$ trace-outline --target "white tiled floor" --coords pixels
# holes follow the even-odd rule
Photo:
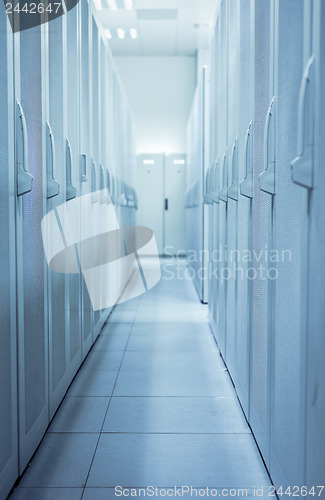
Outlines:
[[[209,328],[206,307],[201,305],[191,282],[183,280],[167,281],[164,277],[156,287],[141,298],[124,304],[116,308],[68,392],[39,449],[11,498],[15,500],[99,500],[115,498],[114,487],[119,485],[131,488],[153,487],[168,488],[188,485],[197,488],[248,488],[248,496],[253,496],[254,487],[269,486],[269,479],[236,397],[234,390]]]

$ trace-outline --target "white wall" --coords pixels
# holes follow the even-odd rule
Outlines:
[[[144,152],[155,153],[163,152],[176,153],[186,152],[186,128],[196,85],[196,57],[116,57],[115,60],[133,112],[136,124],[136,144],[137,154]]]

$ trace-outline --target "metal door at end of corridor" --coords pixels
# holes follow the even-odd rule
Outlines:
[[[137,160],[137,172],[136,177],[138,200],[138,209],[136,215],[136,222],[138,226],[146,226],[153,230],[156,240],[159,253],[161,256],[163,253],[163,236],[164,214],[164,192],[163,188],[164,182],[164,154],[140,154]]]
[[[165,157],[165,205],[164,228],[164,254],[168,254],[176,255],[178,252],[185,253],[185,245],[186,241],[185,228],[185,219],[186,215],[185,202],[186,170],[186,155],[171,154]]]

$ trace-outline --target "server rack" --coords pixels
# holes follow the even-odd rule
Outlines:
[[[26,178],[26,186],[16,198],[16,252],[17,284],[18,382],[19,436],[19,473],[23,471],[44,433],[49,422],[48,364],[47,288],[47,271],[44,260],[41,233],[41,222],[47,208],[46,161],[46,142],[44,122],[44,85],[42,69],[42,56],[44,49],[44,25],[14,33],[15,98],[16,162],[23,161],[24,167],[33,178],[33,183],[27,183],[31,179]]]
[[[211,112],[218,115],[210,118],[210,167],[207,173],[205,202],[209,208],[209,253],[219,250],[225,254],[219,263],[219,280],[209,284],[210,317],[213,321],[213,331],[228,367],[244,410],[276,487],[283,491],[289,486],[302,487],[301,495],[311,499],[315,494],[315,486],[324,482],[325,454],[321,445],[323,433],[321,419],[324,414],[324,337],[320,332],[324,331],[322,264],[325,231],[323,219],[324,199],[321,195],[324,181],[321,165],[324,143],[322,120],[324,113],[324,5],[319,1],[243,0],[239,3],[230,1],[220,2],[211,47],[211,75],[219,75],[211,79]],[[238,249],[243,277],[223,284],[220,274],[230,264],[226,254],[232,249]],[[212,206],[216,184],[213,172],[213,159],[216,155],[220,171],[219,206]],[[201,125],[197,115],[193,111],[189,128],[194,131]],[[193,142],[189,145],[192,159],[198,156],[198,145]],[[198,245],[197,236],[193,233],[190,244]],[[213,221],[214,207],[218,213],[218,224]],[[194,186],[189,192],[189,201],[193,200]],[[238,95],[234,87],[239,82]]]
[[[253,196],[253,141],[254,135],[253,112],[254,80],[254,10],[252,0],[245,0],[240,3],[240,36],[239,77],[240,81],[239,92],[239,125],[238,148],[239,155],[238,163],[240,186],[239,185],[238,214],[238,248],[240,261],[239,266],[243,275],[238,279],[237,338],[234,373],[233,377],[247,418],[249,418],[250,370],[250,352],[252,324],[252,291],[253,285],[252,274],[253,226],[252,200]]]
[[[278,254],[277,262],[271,264],[277,271],[277,278],[274,282],[274,304],[272,332],[271,398],[270,469],[276,486],[297,484],[301,486],[305,485],[305,476],[304,467],[305,447],[303,439],[306,401],[305,397],[306,369],[306,332],[300,314],[304,306],[303,262],[304,258],[304,218],[307,211],[307,199],[305,191],[292,182],[290,164],[297,151],[297,104],[299,100],[301,76],[307,61],[304,61],[304,47],[309,37],[305,30],[306,17],[304,1],[292,2],[275,2],[275,49],[273,77],[276,100],[275,142],[275,191],[273,203],[273,248]],[[289,250],[291,255],[282,255]],[[289,458],[288,449],[292,452]]]
[[[93,313],[87,289],[82,283],[83,278],[80,272],[75,274],[53,273],[45,262],[41,230],[42,219],[47,212],[56,209],[63,225],[67,224],[65,203],[79,203],[74,199],[91,190],[90,161],[92,156],[97,156],[98,168],[96,187],[104,188],[107,159],[103,157],[103,170],[99,165],[99,138],[97,147],[89,123],[90,115],[94,119],[96,108],[90,100],[89,69],[98,47],[94,49],[91,34],[95,37],[97,27],[87,1],[83,1],[61,17],[46,24],[13,33],[6,14],[4,5],[0,6],[0,25],[1,95],[0,100],[1,154],[4,161],[1,183],[1,201],[2,213],[0,225],[3,236],[1,267],[1,323],[4,334],[1,351],[1,369],[5,375],[1,377],[0,392],[2,400],[6,402],[0,415],[1,430],[0,469],[0,496],[5,497],[30,460],[62,398],[93,342]],[[116,71],[103,33],[97,31],[104,67],[98,104],[120,99],[125,119],[119,125],[128,129],[124,132],[132,139],[133,124],[125,95],[120,83],[116,78],[117,93],[112,97],[112,86],[104,86],[108,73],[112,80]],[[126,150],[118,153],[128,159],[123,171],[133,183],[134,154],[132,140],[127,144],[116,142],[116,133],[123,136],[124,130],[119,131],[113,126],[115,118],[110,107],[102,112],[102,146],[103,156],[108,154],[107,142],[115,143]],[[80,213],[72,223],[79,228],[79,242],[83,237],[81,229],[86,230],[89,215]],[[111,310],[102,310],[95,327],[98,333]],[[98,71],[91,85],[100,87]],[[83,226],[77,224],[84,214]],[[120,172],[121,166],[116,164],[116,170]],[[13,21],[19,24],[19,15]],[[107,134],[114,134],[106,141]],[[96,118],[99,124],[99,109]]]
[[[226,70],[228,77],[228,91],[227,108],[226,112],[228,117],[227,124],[227,144],[229,152],[228,170],[227,237],[228,266],[229,276],[227,277],[226,298],[226,315],[227,319],[226,350],[225,355],[229,368],[233,369],[235,365],[235,358],[237,326],[237,301],[238,279],[237,280],[238,256],[237,250],[238,248],[238,131],[239,87],[238,72],[239,64],[239,35],[240,31],[239,20],[239,2],[236,0],[228,3],[227,10],[227,56]]]
[[[17,396],[17,348],[16,325],[16,269],[15,246],[15,226],[12,222],[14,218],[18,182],[15,159],[15,146],[12,140],[15,134],[14,129],[14,119],[15,105],[13,89],[13,42],[12,31],[5,10],[5,5],[0,4],[0,30],[2,42],[0,48],[0,64],[1,68],[0,81],[0,108],[1,112],[0,129],[1,142],[0,147],[0,153],[2,160],[2,173],[0,181],[0,191],[1,229],[2,235],[0,269],[1,280],[0,295],[1,293],[0,310],[1,338],[0,363],[0,394],[3,402],[0,413],[0,439],[1,443],[0,464],[0,497],[5,496],[18,475],[18,440],[17,429],[18,419]]]
[[[64,59],[66,66],[65,72],[66,76],[66,104],[64,108],[66,125],[65,151],[66,155],[66,201],[73,203],[75,199],[80,195],[80,160],[79,156],[80,146],[79,128],[80,116],[80,62],[79,58],[80,44],[79,34],[80,32],[80,4],[78,3],[74,8],[68,11],[65,17],[67,25],[66,30],[66,49]],[[73,365],[72,374],[75,373],[80,365],[82,357],[82,339],[81,335],[82,327],[82,302],[81,297],[82,277],[80,273],[67,275],[69,295],[69,336],[68,340],[69,346],[69,361],[72,367]]]

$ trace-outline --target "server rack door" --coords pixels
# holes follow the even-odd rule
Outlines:
[[[107,63],[108,59],[105,45],[102,37],[100,35],[99,48],[99,91],[100,95],[99,118],[100,149],[100,160],[102,165],[104,169],[108,168],[107,141],[106,137],[108,129],[107,124],[108,116],[108,102],[107,95],[108,91],[107,86],[110,84],[107,80]]]
[[[240,4],[240,42],[239,65],[240,70],[239,111],[238,163],[240,186],[240,192],[238,200],[238,238],[239,266],[241,274],[238,278],[238,309],[237,338],[235,354],[235,368],[233,377],[239,397],[247,417],[249,417],[250,354],[250,336],[252,328],[252,256],[253,231],[252,210],[253,182],[253,74],[254,54],[253,35],[252,31],[254,26],[252,0],[242,0]]]
[[[110,187],[109,182],[109,175],[107,170],[109,163],[109,140],[108,136],[110,131],[109,124],[112,120],[112,118],[109,113],[109,95],[111,92],[111,87],[110,82],[108,79],[108,67],[109,61],[107,48],[101,35],[100,37],[99,48],[99,90],[100,94],[99,117],[99,131],[100,141],[99,143],[100,147],[99,149],[101,162],[104,172],[104,186],[109,190]],[[109,312],[109,309],[102,311],[101,318],[102,323],[105,321]]]
[[[159,254],[163,254],[163,220],[164,214],[163,180],[164,162],[164,156],[155,154],[153,155],[139,155],[138,160],[136,178],[137,191],[139,200],[139,207],[136,215],[137,221],[137,225],[150,227],[154,232],[157,243]]]
[[[91,35],[90,24],[89,5],[87,0],[80,0],[80,51],[79,55],[80,73],[80,151],[80,196],[91,192],[91,148],[89,131],[90,119],[90,84],[91,76],[90,45]],[[82,356],[84,359],[92,345],[93,311],[89,294],[84,280],[82,277]],[[81,226],[86,233],[85,220],[81,220]]]
[[[99,192],[99,184],[98,167],[95,161],[92,157],[91,164],[91,190],[93,194],[92,197],[92,206],[91,208],[93,212],[92,219],[91,223],[93,227],[94,234],[100,234],[101,229],[100,226],[100,221],[96,217],[96,211],[98,214],[98,206],[101,202]],[[98,324],[100,316],[100,311],[98,310],[93,312],[93,322],[94,320],[93,329],[93,343],[98,335]],[[95,255],[96,249],[96,241],[93,245],[93,251]],[[96,286],[95,283],[91,286]]]
[[[274,254],[271,265],[276,267],[274,321],[272,364],[271,445],[271,475],[276,486],[295,485],[305,485],[304,454],[304,435],[306,356],[306,330],[301,321],[301,311],[304,306],[302,299],[302,269],[304,257],[303,244],[304,239],[302,219],[307,217],[307,193],[299,186],[293,183],[290,164],[297,151],[298,123],[298,108],[301,77],[304,71],[304,0],[290,0],[286,2],[276,1],[276,24],[275,91],[277,103],[276,136],[276,189],[274,199]]]
[[[234,0],[228,3],[227,13],[228,77],[228,103],[227,110],[228,144],[230,153],[228,166],[229,170],[228,183],[228,207],[227,222],[228,226],[227,235],[228,265],[229,274],[227,284],[227,307],[226,311],[227,319],[226,361],[232,373],[235,366],[235,358],[237,323],[237,296],[238,282],[237,278],[238,256],[237,250],[238,242],[238,134],[238,127],[239,87],[239,36],[240,32],[239,27],[239,2]]]
[[[99,189],[98,175],[99,159],[100,138],[99,129],[99,114],[100,102],[99,81],[100,83],[99,74],[99,36],[97,24],[94,18],[92,16],[91,21],[92,30],[91,28],[91,65],[91,90],[90,88],[91,122],[90,132],[92,157],[95,162],[95,174],[97,179],[95,189]],[[94,311],[94,313],[93,342],[98,334],[99,321],[100,317],[100,311]]]
[[[213,289],[214,283],[211,277],[212,264],[211,257],[213,250],[213,242],[214,234],[213,236],[214,212],[214,205],[211,198],[212,186],[211,188],[213,173],[213,165],[209,167],[207,174],[209,177],[209,184],[207,194],[209,199],[208,204],[208,244],[207,248],[208,252],[207,268],[208,278],[208,302],[209,312],[212,319],[213,316]]]
[[[187,205],[188,209],[187,217],[187,221],[189,229],[188,252],[188,260],[192,269],[193,281],[200,299],[203,303],[206,298],[206,258],[205,254],[206,244],[206,235],[204,215],[204,181],[206,172],[205,157],[205,132],[207,125],[207,110],[206,91],[207,81],[205,68],[203,68],[195,95],[187,130],[187,144],[188,153],[187,158],[188,166],[187,173],[188,195]]]
[[[67,183],[66,200],[70,201],[80,194],[80,168],[79,164],[80,144],[79,133],[80,113],[79,102],[80,68],[79,60],[80,38],[80,6],[78,3],[73,9],[69,10],[65,16],[67,24],[66,49],[66,66],[67,91],[66,120],[67,125],[66,132],[66,160]],[[71,370],[71,375],[79,366],[81,362],[81,282],[82,276],[79,274],[68,274],[69,304],[69,362],[73,368]]]
[[[14,35],[15,85],[15,94],[18,101],[16,105],[16,162],[23,161],[34,179],[33,190],[23,189],[21,196],[16,196],[17,291],[18,343],[18,362],[19,392],[18,396],[19,408],[19,473],[23,471],[41,439],[49,422],[48,393],[48,333],[47,328],[46,271],[41,232],[41,222],[46,209],[45,137],[43,98],[42,51],[44,47],[44,25],[25,30]]]
[[[253,321],[252,344],[250,402],[250,421],[265,460],[269,465],[270,441],[270,399],[271,327],[270,322],[273,300],[267,276],[268,268],[268,253],[272,244],[272,214],[273,196],[261,190],[259,176],[264,171],[264,163],[270,164],[267,156],[268,152],[274,156],[274,146],[268,147],[269,142],[269,134],[274,131],[274,108],[269,108],[273,97],[273,37],[274,23],[273,2],[260,2],[256,0],[254,4],[255,30],[254,34],[255,58],[254,76],[255,81],[254,92],[254,186],[253,209],[254,231],[253,252],[254,250],[253,266],[257,271],[257,275],[253,282]]]
[[[0,4],[0,64],[1,68],[0,79],[0,156],[2,160],[2,173],[0,181],[1,244],[0,269],[1,284],[0,289],[0,328],[2,333],[1,338],[0,363],[0,395],[2,403],[0,414],[0,498],[6,498],[18,474],[17,407],[17,349],[16,326],[15,241],[15,206],[14,147],[12,139],[14,135],[14,106],[13,83],[13,39],[12,30],[5,12],[5,5]]]
[[[212,317],[214,325],[214,332],[218,321],[218,307],[217,309],[218,301],[219,283],[220,269],[219,250],[220,246],[219,239],[219,211],[220,207],[219,194],[220,165],[219,159],[217,159],[214,166],[213,173],[212,188],[213,196],[212,219],[212,225],[211,229],[212,233],[212,244],[210,256],[211,268],[211,274],[210,278],[212,282],[212,294],[211,298],[212,304]]]
[[[91,96],[90,102],[91,106],[91,135],[90,133],[92,154],[97,166],[99,163],[99,149],[100,145],[99,122],[100,95],[99,88],[100,79],[99,78],[99,37],[97,24],[94,18],[92,17],[91,43],[92,57],[91,75],[92,75],[90,96]]]
[[[219,183],[220,173],[219,140],[219,126],[220,90],[220,76],[219,72],[220,58],[220,21],[218,16],[216,23],[214,34],[214,45],[213,60],[211,64],[211,78],[212,84],[211,91],[214,97],[212,113],[213,117],[213,126],[210,141],[214,144],[213,149],[213,155],[211,160],[213,165],[212,183],[213,205],[211,210],[212,214],[211,229],[211,234],[210,267],[211,275],[209,278],[211,281],[211,296],[209,296],[209,302],[215,330],[218,320],[217,315],[218,307],[217,309],[218,299],[219,281],[218,276],[220,271],[219,266],[218,252],[219,246]]]
[[[324,188],[325,184],[324,157],[325,151],[324,128],[325,98],[324,88],[325,82],[325,3],[317,0],[314,4],[313,21],[313,53],[315,57],[315,100],[310,104],[315,111],[314,188],[309,194],[310,208],[309,278],[308,327],[308,377],[307,400],[307,433],[306,440],[307,444],[306,483],[308,487],[308,499],[313,498],[313,486],[325,484],[324,472],[325,468],[324,435],[325,393],[325,366],[324,362],[325,342],[324,332],[325,328],[324,305],[325,301],[324,284],[324,270],[325,238],[324,217],[325,207]],[[321,498],[325,497],[324,489],[321,494]],[[319,488],[314,488],[314,491],[319,492]]]
[[[90,135],[92,141],[91,152],[98,170],[99,164],[100,139],[99,128],[99,110],[100,106],[99,77],[99,37],[97,24],[94,18],[92,17],[91,41],[92,40],[91,46],[92,56],[91,61],[92,67],[91,73],[92,77],[91,86],[91,101],[90,99],[91,107],[91,129],[92,133]],[[93,341],[97,336],[99,327],[100,311],[94,311],[94,318]],[[97,179],[97,185],[95,189],[99,189],[99,185],[97,172],[96,171]]]
[[[227,271],[226,247],[227,243],[227,210],[228,198],[227,194],[228,182],[228,160],[227,156],[228,136],[228,46],[227,23],[227,1],[223,0],[220,6],[219,20],[220,26],[220,53],[219,76],[219,117],[219,126],[218,139],[219,149],[218,154],[220,161],[220,190],[219,197],[220,201],[219,208],[219,227],[220,263],[219,267],[220,271],[219,278],[218,303],[218,309],[217,313],[218,321],[216,328],[217,339],[222,355],[226,357],[226,316],[227,280],[223,278]]]
[[[66,202],[66,151],[65,138],[66,124],[64,119],[65,89],[64,43],[65,39],[65,15],[48,22],[45,39],[47,43],[46,60],[46,92],[47,110],[44,119],[46,130],[46,151],[47,189],[46,193],[47,201],[47,213]],[[68,282],[65,274],[54,272],[48,267],[48,303],[49,337],[49,387],[50,417],[53,416],[63,397],[71,379],[68,375],[69,359],[68,353],[69,347],[68,342],[69,332],[68,327],[69,295],[67,287]]]
[[[202,117],[203,129],[202,160],[201,185],[201,199],[200,208],[202,212],[201,216],[202,220],[202,235],[201,240],[202,250],[201,269],[197,271],[197,281],[200,282],[202,292],[201,293],[201,299],[202,303],[207,304],[208,302],[208,259],[207,255],[209,235],[208,231],[209,229],[209,211],[208,207],[204,202],[204,182],[205,176],[209,168],[209,136],[208,132],[209,124],[210,100],[209,83],[209,76],[210,70],[205,66],[202,71],[203,92],[202,99],[202,111],[203,115]]]
[[[165,177],[164,181],[165,189],[165,196],[164,233],[164,248],[169,247],[168,251],[175,255],[179,252],[185,253],[185,236],[184,229],[185,207],[185,195],[186,163],[185,155],[170,155],[165,157]]]
[[[227,151],[224,153],[220,170],[220,175],[219,210],[219,248],[220,254],[219,258],[220,262],[219,267],[220,270],[219,275],[218,310],[218,321],[216,331],[218,346],[224,358],[226,357],[226,328],[227,318],[226,314],[227,306],[227,268],[228,264],[227,259],[227,222],[228,188],[228,164]]]
[[[227,347],[226,356],[227,366],[233,374],[236,367],[235,358],[235,354],[237,343],[237,299],[239,272],[238,271],[239,260],[238,255],[238,140],[236,139],[232,149],[230,169],[231,175],[231,183],[228,189],[227,240],[227,245],[228,261],[227,268],[229,272],[227,286],[227,338],[226,343]]]

